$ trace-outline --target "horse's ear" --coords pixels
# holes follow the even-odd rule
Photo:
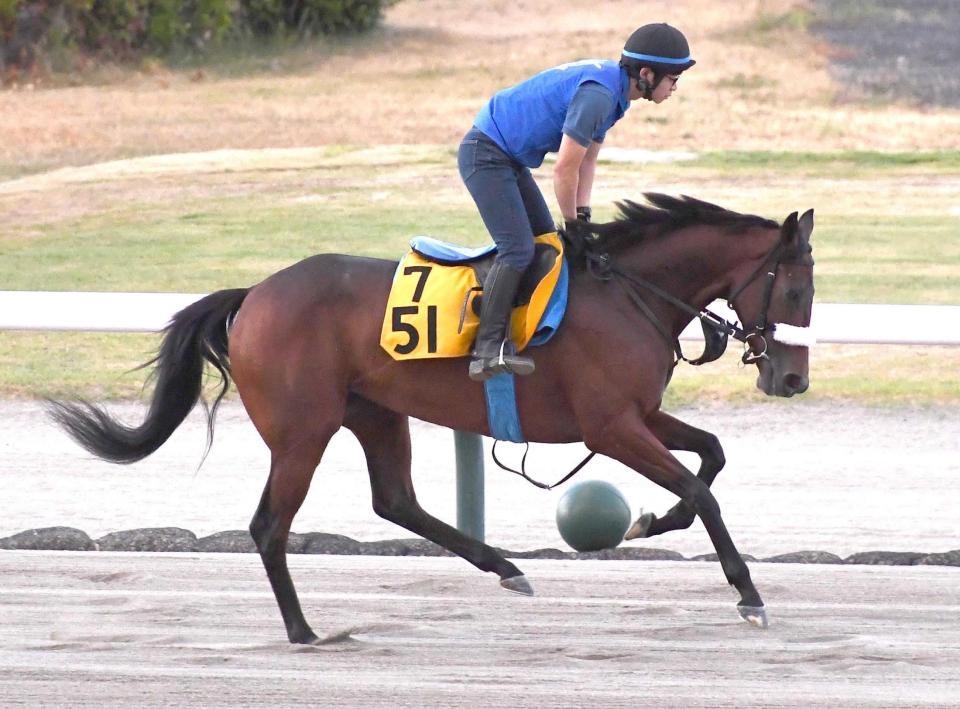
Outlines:
[[[789,243],[793,241],[796,235],[798,222],[798,212],[793,212],[785,219],[781,227],[781,239],[783,243]]]
[[[802,243],[809,243],[810,238],[814,227],[814,210],[811,208],[804,213],[799,219],[798,226],[798,235]]]

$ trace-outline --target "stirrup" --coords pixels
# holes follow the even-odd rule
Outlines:
[[[497,355],[490,357],[474,356],[469,365],[468,374],[471,380],[481,382],[502,373],[510,373],[519,376],[527,376],[535,371],[535,364],[532,359],[509,351],[513,348],[508,346],[508,341],[504,340],[501,344]]]

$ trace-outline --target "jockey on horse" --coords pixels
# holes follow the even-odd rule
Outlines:
[[[665,22],[642,26],[627,39],[619,63],[609,60],[579,61],[548,69],[517,85],[496,93],[482,109],[459,146],[458,161],[460,173],[497,247],[497,256],[484,285],[479,327],[469,367],[469,378],[480,382],[504,371],[523,376],[534,372],[533,359],[517,354],[508,332],[511,307],[521,278],[534,255],[534,237],[555,230],[552,215],[529,170],[541,166],[546,152],[558,152],[554,175],[554,191],[568,232],[575,231],[579,220],[590,221],[590,198],[598,153],[608,130],[622,117],[632,101],[642,98],[658,104],[671,97],[682,72],[694,65],[685,35]]]

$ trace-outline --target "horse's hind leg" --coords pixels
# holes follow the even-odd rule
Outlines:
[[[453,552],[482,570],[499,574],[503,588],[526,595],[533,595],[532,589],[518,568],[490,546],[470,537],[427,513],[418,503],[411,478],[411,445],[408,418],[359,397],[351,397],[343,425],[353,431],[365,452],[371,483],[374,509],[378,515]]]
[[[665,447],[671,450],[680,450],[694,452],[701,458],[701,465],[697,477],[710,486],[725,464],[725,457],[719,441],[715,435],[689,425],[661,411],[657,411],[647,417],[645,422],[650,430]],[[695,511],[690,503],[682,499],[662,517],[658,517],[652,513],[643,513],[627,532],[624,539],[650,537],[671,531],[690,527],[696,516]]]
[[[287,565],[286,550],[291,523],[306,496],[311,479],[327,444],[340,425],[331,423],[324,428],[313,429],[291,444],[279,450],[272,449],[272,456],[270,474],[259,505],[250,524],[250,531],[258,549],[278,604],[290,642],[308,644],[315,642],[317,637],[305,620]]]

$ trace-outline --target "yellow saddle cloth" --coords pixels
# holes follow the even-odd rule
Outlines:
[[[486,272],[487,268],[481,268],[482,261],[458,264],[439,263],[411,249],[401,260],[395,274],[383,322],[380,343],[384,350],[396,360],[403,360],[467,356],[471,351],[479,323],[479,317],[473,302],[482,292],[477,271]],[[534,285],[528,299],[513,308],[511,320],[511,334],[518,351],[523,350],[534,336],[559,280],[563,266],[563,244],[556,232],[535,237],[536,244],[546,246],[547,256],[535,259],[545,273]],[[538,246],[541,255],[546,249]]]

